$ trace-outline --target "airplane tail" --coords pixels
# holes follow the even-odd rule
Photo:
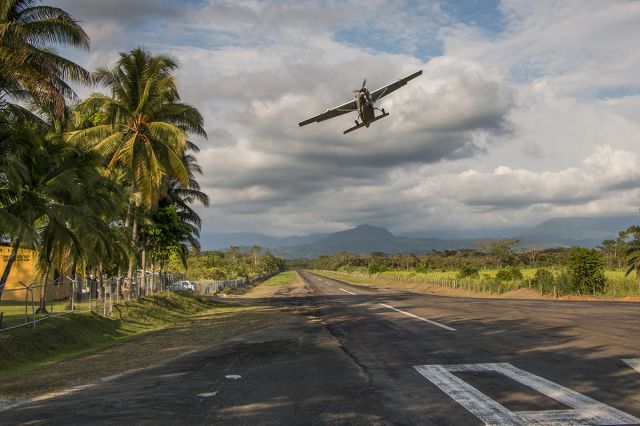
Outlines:
[[[348,129],[343,132],[343,134],[346,134],[353,131],[365,126],[365,124],[361,122],[362,123],[359,123],[355,126]],[[374,118],[373,122],[377,121],[389,115],[389,113],[382,111],[384,112],[380,115]]]

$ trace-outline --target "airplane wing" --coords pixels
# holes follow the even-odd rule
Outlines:
[[[350,112],[357,110],[355,99],[332,109],[329,109],[321,114],[315,116],[303,121],[299,123],[299,126],[303,126],[311,123],[324,121],[341,115]]]
[[[407,82],[421,75],[422,74],[422,70],[414,73],[395,82],[376,90],[371,93],[371,98],[373,102],[374,102],[394,91],[407,84]]]

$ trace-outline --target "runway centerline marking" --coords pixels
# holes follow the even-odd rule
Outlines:
[[[633,359],[622,359],[622,361],[623,361],[632,368],[637,371],[640,372],[640,358],[637,358]]]
[[[413,368],[446,393],[454,400],[485,423],[494,425],[561,424],[623,425],[640,423],[640,419],[551,381],[518,368],[508,363],[488,363],[484,364],[436,365],[418,365]],[[453,373],[466,371],[481,372],[497,372],[572,408],[567,410],[523,411],[512,411],[496,401],[490,398]]]
[[[383,303],[379,303],[380,305],[398,312],[413,318],[432,324],[450,331],[456,331],[456,329],[437,322],[435,321],[430,320],[400,309],[394,307]]]
[[[356,293],[351,292],[347,290],[340,288],[338,289],[344,292],[352,295],[356,295]]]

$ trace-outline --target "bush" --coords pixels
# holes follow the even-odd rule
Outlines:
[[[510,281],[512,280],[512,276],[511,271],[504,269],[500,269],[496,274],[496,275],[495,279],[499,282],[503,282]]]
[[[568,294],[572,293],[572,283],[571,276],[567,272],[563,270],[558,275],[555,279],[556,287],[559,295]]]
[[[573,291],[579,294],[595,293],[603,291],[606,283],[606,278],[604,272],[604,263],[601,254],[595,249],[589,249],[581,247],[573,247],[569,249],[567,263],[568,272],[571,278],[571,286]]]
[[[368,271],[369,275],[371,275],[381,273],[386,271],[386,268],[381,263],[377,262],[373,262],[369,264]]]
[[[471,278],[479,278],[479,268],[469,265],[464,265],[458,273],[457,276],[458,279]]]
[[[537,269],[532,283],[535,287],[539,288],[542,294],[546,293],[550,293],[556,283],[553,273],[546,269]]]
[[[524,279],[524,277],[522,273],[518,268],[513,267],[509,269],[509,271],[511,275],[511,280],[514,281],[523,281]]]

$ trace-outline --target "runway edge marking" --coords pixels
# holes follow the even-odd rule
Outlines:
[[[632,359],[622,359],[623,363],[624,362],[632,368],[637,371],[640,372],[640,358],[636,358]]]
[[[413,368],[438,387],[449,396],[486,424],[503,425],[553,424],[627,425],[640,424],[640,419],[556,383],[520,369],[508,363],[487,363],[485,364],[436,365],[417,365]],[[487,396],[457,376],[452,373],[466,371],[498,372],[512,379],[572,408],[568,410],[522,411],[512,411]]]
[[[382,303],[379,303],[380,305],[398,312],[413,318],[432,324],[450,331],[456,331],[456,329],[437,322],[435,321],[430,320],[400,309],[394,307],[390,305]]]

